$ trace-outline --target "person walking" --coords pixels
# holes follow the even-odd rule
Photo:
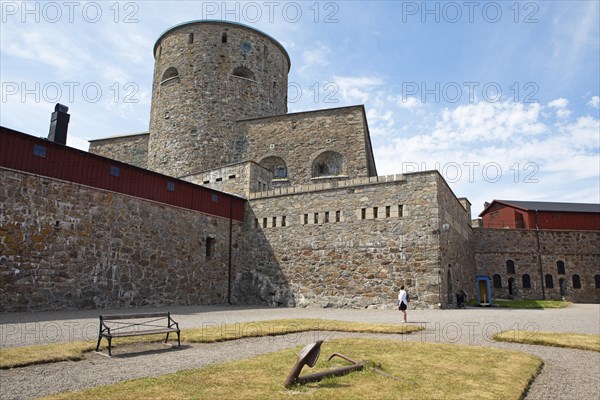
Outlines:
[[[404,285],[402,285],[400,289],[400,291],[398,295],[398,301],[399,309],[402,313],[403,314],[403,318],[402,323],[406,323],[407,321],[407,312],[406,312],[408,305],[408,300]]]

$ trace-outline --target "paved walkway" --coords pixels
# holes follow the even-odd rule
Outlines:
[[[0,398],[5,399],[28,399],[68,390],[76,390],[141,377],[156,376],[175,371],[251,357],[255,355],[291,348],[320,339],[326,340],[344,337],[376,337],[428,342],[442,342],[513,349],[540,356],[544,361],[544,367],[528,394],[526,399],[600,399],[600,353],[547,347],[493,342],[490,337],[502,330],[519,329],[559,332],[600,333],[600,305],[587,305],[575,304],[566,309],[520,310],[470,308],[465,310],[409,310],[409,322],[423,325],[426,330],[410,335],[374,335],[316,331],[276,337],[253,338],[213,344],[186,344],[177,350],[155,345],[137,345],[124,352],[117,348],[113,359],[94,353],[89,354],[84,361],[39,365],[0,371]],[[285,318],[315,318],[380,323],[398,323],[400,315],[396,310],[295,309],[231,307],[173,307],[169,309],[182,328],[202,327],[218,329],[225,324],[240,322]],[[12,347],[46,343],[97,339],[98,310],[92,311],[7,314],[0,316],[0,347]]]

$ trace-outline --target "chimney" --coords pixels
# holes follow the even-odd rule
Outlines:
[[[68,114],[68,107],[57,103],[55,107],[55,111],[52,113],[51,118],[50,131],[49,129],[48,140],[49,140],[58,144],[66,145],[67,134],[68,126],[70,118],[70,114]]]

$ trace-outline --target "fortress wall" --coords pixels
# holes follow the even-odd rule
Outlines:
[[[229,240],[229,220],[129,196],[11,170],[0,169],[0,311],[29,311],[207,304],[223,304],[227,303]],[[241,224],[233,222],[232,265],[235,271],[239,257],[239,244],[241,236]],[[213,240],[211,254],[207,256],[207,237]]]
[[[342,175],[348,178],[368,177],[370,173],[369,163],[365,140],[364,110],[362,106],[351,107],[292,114],[237,122],[238,130],[246,142],[240,158],[253,160],[260,163],[264,158],[274,156],[283,159],[287,165],[288,185],[295,185],[316,183],[311,168],[317,157],[325,151],[332,151],[342,155],[343,161]]]
[[[94,140],[90,141],[89,150],[90,153],[113,159],[142,168],[147,168],[148,145],[149,133],[118,137]]]
[[[542,299],[542,275],[551,274],[554,288],[544,287],[546,299],[561,299],[559,280],[564,278],[566,286],[565,300],[577,302],[600,303],[600,289],[595,287],[594,276],[600,274],[600,231],[571,231],[543,230],[539,232],[539,238],[541,254],[541,273],[537,249],[536,230],[491,229],[474,229],[474,240],[475,258],[479,274],[492,277],[495,273],[501,276],[502,288],[492,288],[492,296],[498,298],[509,298],[508,279],[513,278],[515,283],[514,290],[514,297],[529,299]],[[522,276],[527,273],[531,279],[531,289],[523,288]],[[515,273],[509,275],[506,264],[507,259],[515,262]],[[563,261],[565,266],[565,274],[558,274],[557,261]],[[579,275],[581,288],[573,288],[573,275]]]
[[[438,225],[437,185],[439,173],[418,173],[401,180],[391,180],[377,184],[349,186],[255,198],[249,202],[244,227],[242,261],[236,280],[236,301],[241,304],[260,304],[298,306],[376,308],[395,307],[399,285],[406,284],[411,297],[411,305],[424,308],[437,306],[439,299],[439,256],[437,235],[432,232]]]

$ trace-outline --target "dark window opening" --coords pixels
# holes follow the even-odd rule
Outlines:
[[[43,158],[46,158],[46,146],[43,146],[38,144],[34,144],[33,155],[36,156]]]
[[[236,178],[236,175],[229,175],[228,178],[229,179],[231,180]]]
[[[282,216],[281,221],[281,226],[284,227],[286,226],[286,216]]]
[[[318,221],[319,213],[314,213],[314,223],[317,224],[318,224]]]
[[[116,166],[110,166],[109,174],[110,176],[119,177],[120,175],[120,168]]]
[[[373,210],[373,217],[374,219],[378,218],[378,207],[374,207]]]
[[[216,194],[212,194],[211,197],[211,201],[215,203],[218,203],[219,199],[219,196]]]
[[[179,77],[179,74],[177,69],[173,67],[168,67],[163,74],[161,80],[161,84]]]
[[[386,206],[385,208],[385,212],[386,218],[389,218],[391,215],[391,208],[390,206]]]
[[[277,226],[276,221],[276,217],[272,217],[272,227],[276,227]]]
[[[263,218],[263,228],[266,228],[267,226],[267,218]]]
[[[557,263],[557,273],[561,275],[564,275],[565,273],[565,266],[564,262],[559,260]]]
[[[222,182],[222,178],[217,178],[216,177],[215,182]]]
[[[308,214],[304,214],[304,224],[308,224]]]
[[[522,278],[522,286],[524,289],[528,289],[531,288],[531,279],[529,275],[528,274],[524,274]]]
[[[341,214],[341,212],[340,211],[336,211],[336,222],[340,222]]]
[[[361,210],[361,218],[362,220],[366,219],[366,210],[367,209],[363,208]]]
[[[344,168],[344,160],[342,155],[336,152],[332,151],[324,151],[314,160],[312,164],[311,171],[312,177],[333,176],[342,175]]]
[[[207,237],[206,240],[206,258],[209,259],[213,257],[214,256],[215,238]]]
[[[192,44],[194,40],[194,33],[189,33],[188,42],[188,44]]]
[[[596,289],[600,289],[600,275],[595,275],[594,278],[595,283],[595,287]]]
[[[254,225],[255,228],[258,228],[259,226],[259,222],[258,218],[255,218]]]
[[[548,274],[546,274],[545,277],[545,284],[546,288],[553,288],[553,279],[552,275]]]
[[[227,43],[228,36],[226,32],[224,32],[223,34],[222,32],[221,42],[223,43]]]
[[[400,205],[398,207],[398,217],[403,217],[403,207],[404,206]]]
[[[329,223],[329,212],[325,212],[324,215],[324,223]]]
[[[514,274],[515,272],[515,265],[513,260],[508,260],[506,261],[507,273],[510,274]]]
[[[580,289],[581,287],[581,283],[579,275],[576,274],[572,276],[573,288],[576,289]]]
[[[564,278],[560,278],[559,281],[559,291],[561,296],[566,296],[567,294],[567,288],[566,281]]]
[[[493,287],[496,288],[502,288],[502,283],[500,275],[496,274],[494,275],[493,276]]]
[[[278,166],[274,175],[275,178],[277,178],[281,179],[286,178],[287,175],[286,168],[282,166]]]
[[[515,288],[514,287],[514,278],[510,278],[509,280],[508,278],[508,290],[510,296],[514,295]]]
[[[211,182],[209,180],[205,180],[204,182],[203,180],[203,184],[208,184]]]
[[[252,70],[246,67],[242,66],[238,66],[233,70],[232,75],[238,77],[240,77],[251,80],[255,80],[255,75]]]
[[[175,183],[170,181],[168,181],[167,184],[167,191],[174,192],[175,190]]]

